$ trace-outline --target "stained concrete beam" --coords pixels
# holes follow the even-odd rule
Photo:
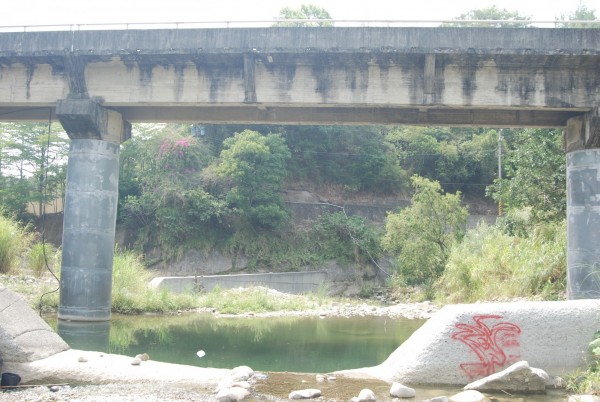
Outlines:
[[[58,101],[56,107],[56,113],[63,127],[71,139],[94,139],[112,142],[118,145],[131,137],[131,124],[122,118],[120,114],[112,110],[102,107],[98,102],[88,99],[64,99]]]

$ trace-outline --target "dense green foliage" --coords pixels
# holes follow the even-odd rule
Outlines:
[[[411,285],[420,284],[430,285],[443,274],[448,256],[454,246],[460,243],[465,232],[466,222],[468,213],[466,208],[461,205],[461,193],[451,194],[444,194],[439,183],[415,175],[412,180],[415,191],[412,200],[412,205],[396,213],[390,213],[387,218],[385,234],[383,238],[383,244],[386,250],[397,255],[397,274],[402,278],[404,283]]]
[[[210,179],[204,175],[204,171],[213,159],[203,143],[196,138],[179,134],[175,131],[167,130],[133,140],[125,145],[121,156],[123,173],[124,190],[120,191],[121,211],[121,218],[128,223],[140,227],[153,234],[153,240],[165,246],[183,245],[196,238],[202,231],[202,225],[212,224],[222,213],[225,207],[224,201],[210,191]]]
[[[218,173],[229,182],[229,186],[226,197],[229,207],[235,211],[240,211],[242,217],[249,221],[252,226],[274,228],[279,226],[288,219],[288,214],[284,206],[281,194],[284,179],[286,174],[285,165],[290,156],[289,150],[280,134],[269,134],[264,136],[255,131],[246,130],[227,139],[223,143],[224,148],[221,152],[220,161],[216,168]]]
[[[462,242],[452,247],[445,270],[436,287],[438,299],[451,302],[474,302],[478,300],[510,300],[514,298],[533,295],[546,299],[555,299],[563,296],[566,285],[566,239],[564,222],[543,224],[526,237],[507,234],[501,227],[483,225],[469,231]]]
[[[387,129],[381,127],[343,126],[290,126],[282,128],[292,156],[288,166],[289,176],[292,181],[306,181],[319,185],[340,185],[347,195],[360,191],[366,191],[385,194],[406,189],[409,185],[407,173],[400,165],[400,161],[387,140]]]
[[[474,194],[481,196],[486,185],[490,184],[497,174],[497,139],[498,133],[494,130],[480,130],[431,127],[415,127],[407,126],[393,129],[386,135],[386,140],[397,159],[399,164],[405,171],[407,175],[417,175],[440,182],[445,190]]]
[[[526,129],[524,130],[507,131],[506,142],[509,148],[505,158],[504,168],[507,178],[495,181],[488,189],[493,199],[504,204],[509,210],[529,208],[533,222],[555,221],[564,219],[566,208],[566,158],[562,146],[562,130],[543,130]]]

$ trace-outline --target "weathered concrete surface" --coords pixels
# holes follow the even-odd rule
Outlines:
[[[304,293],[317,292],[327,279],[327,273],[322,271],[314,271],[310,272],[268,273],[251,274],[223,275],[188,276],[184,277],[158,277],[153,279],[150,284],[151,287],[160,288],[165,288],[175,292],[182,292],[196,288],[200,288],[209,291],[218,286],[224,289],[229,289],[238,287],[255,286],[264,286],[285,293],[299,294]]]
[[[446,306],[418,330],[379,366],[339,372],[349,376],[370,376],[391,382],[396,381],[411,384],[444,384],[463,385],[501,370],[518,361],[525,360],[533,367],[540,368],[552,376],[561,375],[585,366],[587,347],[600,322],[600,300],[574,300],[574,301],[494,303]]]
[[[420,124],[564,127],[569,118],[589,111],[599,104],[600,29],[383,28],[279,28],[41,32],[0,33],[0,116],[4,119],[46,119],[58,100],[75,93],[87,96],[118,112],[128,121],[156,121],[347,124]]]
[[[75,350],[71,349],[40,360],[27,363],[15,363],[5,364],[4,371],[9,371],[17,373],[21,376],[23,384],[32,383],[106,384],[114,383],[157,382],[166,384],[170,383],[184,385],[215,385],[231,371],[223,369],[204,368],[158,362],[150,360],[142,362],[138,365],[131,365],[133,357],[95,352]]]
[[[43,319],[33,312],[24,299],[10,290],[0,285],[0,357],[4,360],[4,364],[7,368],[9,364],[20,362],[29,362],[45,358],[70,348],[48,325]]]
[[[569,299],[600,298],[600,156],[600,148],[571,151],[567,155],[567,217],[568,221],[567,230],[567,287]]]
[[[64,319],[96,321],[110,319],[111,301],[112,273],[118,193],[119,161],[119,145],[112,142],[93,139],[72,139],[70,144],[63,226],[59,318]]]

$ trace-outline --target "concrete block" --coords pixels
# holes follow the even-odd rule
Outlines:
[[[45,358],[70,348],[48,325],[38,314],[29,307],[25,300],[6,288],[1,288],[0,293],[0,304],[2,308],[0,312],[0,355],[5,363],[18,362],[30,362]]]
[[[367,375],[391,382],[397,381],[409,384],[436,384],[463,385],[497,372],[521,360],[527,360],[530,366],[542,369],[552,376],[565,374],[586,365],[587,347],[600,323],[600,300],[571,300],[573,301],[493,303],[450,305],[443,308],[378,366],[339,372],[348,376]]]

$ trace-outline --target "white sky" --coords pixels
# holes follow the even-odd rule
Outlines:
[[[0,26],[51,24],[122,23],[149,22],[186,22],[209,21],[270,20],[276,17],[283,6],[297,8],[302,4],[313,4],[323,7],[336,19],[402,19],[407,20],[450,19],[474,9],[489,7],[494,4],[510,11],[515,11],[534,20],[553,20],[574,11],[581,0],[326,0],[0,0]],[[600,0],[583,0],[583,4],[596,11],[597,17],[600,12]]]

